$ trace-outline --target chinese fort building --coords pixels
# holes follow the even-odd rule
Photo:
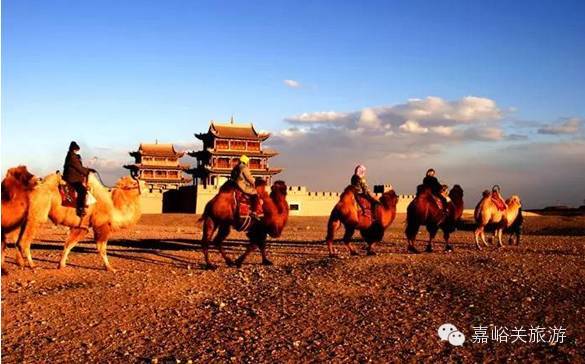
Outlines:
[[[257,132],[251,123],[243,124],[234,122],[232,117],[230,123],[219,123],[212,121],[207,132],[194,135],[203,142],[202,150],[188,153],[197,159],[197,166],[187,171],[195,178],[196,185],[206,186],[220,186],[229,178],[231,170],[238,162],[241,155],[246,155],[250,158],[249,167],[252,175],[256,178],[263,178],[270,184],[273,176],[281,172],[282,168],[273,168],[269,166],[269,159],[278,154],[276,151],[263,147],[262,143],[270,137],[269,133]]]
[[[182,186],[191,182],[191,178],[183,177],[183,172],[191,167],[187,164],[180,164],[179,159],[184,156],[185,152],[177,152],[172,144],[160,143],[157,142],[153,144],[141,143],[137,151],[130,152],[129,155],[135,158],[135,163],[123,166],[145,183],[146,187],[150,192],[157,191],[161,193],[167,190],[174,190]]]

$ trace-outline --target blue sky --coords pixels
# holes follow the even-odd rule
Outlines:
[[[6,1],[2,1],[2,168],[24,162],[40,175],[61,167],[64,152],[71,139],[82,142],[84,158],[98,157],[112,179],[126,172],[117,166],[129,158],[125,153],[143,141],[159,140],[173,142],[186,148],[197,147],[192,134],[206,129],[210,119],[245,121],[276,134],[272,142],[283,154],[273,162],[287,169],[283,176],[291,184],[307,184],[314,189],[342,189],[355,162],[368,163],[371,183],[392,182],[400,192],[410,193],[430,163],[450,173],[442,179],[454,183],[465,180],[473,202],[477,193],[495,182],[503,184],[504,192],[519,193],[534,207],[556,203],[579,204],[585,197],[585,190],[578,185],[585,177],[583,121],[585,105],[585,3],[578,1],[443,1],[290,2],[282,1]],[[432,107],[432,118],[414,117],[409,112],[395,111],[414,107],[408,100],[438,97],[446,104],[436,109],[429,102],[416,108]],[[379,115],[388,139],[372,140],[382,129],[365,132],[358,122],[364,110]],[[466,117],[442,118],[446,106],[455,114],[486,105],[490,108]],[[339,151],[334,144],[349,134],[354,143]],[[471,106],[462,101],[468,95],[492,102],[476,102]],[[440,132],[455,127],[443,144]],[[300,87],[289,88],[283,80],[295,80]],[[319,112],[331,112],[326,122],[319,118]],[[523,185],[546,179],[547,185]],[[326,158],[341,157],[337,166]],[[312,146],[333,145],[329,151]],[[322,178],[324,163],[331,169]],[[548,180],[552,170],[558,179]],[[487,130],[489,137],[476,137]]]

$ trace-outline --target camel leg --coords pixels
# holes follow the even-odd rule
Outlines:
[[[228,225],[224,225],[219,227],[218,232],[213,241],[214,243],[217,247],[225,261],[228,266],[233,266],[234,264],[233,260],[228,256],[223,247],[223,242],[230,232],[230,226]]]
[[[337,252],[333,245],[333,243],[335,232],[341,225],[340,221],[332,216],[329,220],[327,228],[327,232],[326,241],[330,257],[337,257]]]
[[[453,246],[449,243],[450,236],[450,234],[449,230],[443,230],[445,243],[445,251],[450,252],[454,251],[453,250]]]
[[[376,242],[367,242],[367,248],[366,246],[367,255],[369,256],[373,256],[377,255],[377,254],[373,248],[375,243]]]
[[[427,229],[429,233],[429,240],[426,247],[425,251],[429,253],[433,251],[432,243],[437,233],[438,229],[436,226],[431,225],[427,225]]]
[[[62,269],[66,267],[66,263],[70,252],[75,245],[84,237],[88,230],[81,228],[71,228],[67,238],[64,245],[64,249],[62,257],[59,264],[58,268]]]
[[[258,245],[259,246],[262,258],[262,264],[266,266],[271,266],[273,265],[272,261],[269,260],[267,256],[267,247],[266,236],[264,236],[263,240],[262,238]]]
[[[94,232],[96,244],[99,253],[103,261],[106,270],[112,272],[116,272],[111,266],[108,259],[106,250],[107,248],[107,244],[109,237],[111,233],[111,230],[108,225],[104,225],[104,226],[97,228],[94,227]]]
[[[214,232],[216,228],[211,218],[205,218],[203,225],[202,248],[203,253],[205,262],[206,269],[214,269],[217,267],[210,262],[209,255],[209,243]]]
[[[474,237],[476,245],[478,249],[478,250],[482,250],[481,245],[480,247],[479,240],[480,232],[482,228],[480,227],[478,227],[474,232]]]
[[[499,228],[501,229],[496,229],[495,234],[496,236],[497,234],[498,243],[498,247],[504,247],[503,242],[502,244],[502,239],[503,229]]]
[[[24,259],[26,256],[26,260],[30,268],[34,268],[35,266],[32,259],[31,250],[31,245],[36,231],[38,227],[38,225],[34,223],[27,223],[25,222],[21,228],[18,239],[16,243],[17,247],[17,261],[20,267],[24,267],[25,263]]]
[[[359,255],[359,254],[352,245],[351,240],[354,234],[355,230],[355,228],[346,226],[345,228],[345,232],[343,240],[348,249],[349,249],[350,255],[355,256]]]
[[[255,244],[250,243],[246,248],[245,252],[236,260],[235,264],[239,269],[243,264],[243,263],[248,255],[255,250],[256,246]]]
[[[5,235],[2,231],[1,238],[1,273],[2,275],[6,275],[9,273],[8,272],[5,267],[5,256],[6,246]]]
[[[489,246],[485,238],[485,230],[482,229],[480,236],[484,245],[487,247]]]
[[[412,253],[419,253],[414,244],[415,244],[417,234],[420,227],[421,226],[413,221],[409,221],[407,224],[405,233],[407,240],[408,245],[407,248],[407,252]]]

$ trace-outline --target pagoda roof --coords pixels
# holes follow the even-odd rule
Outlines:
[[[279,154],[278,152],[272,149],[265,149],[261,151],[245,151],[223,150],[216,150],[209,148],[208,149],[199,151],[189,152],[188,154],[193,157],[197,157],[198,156],[207,154],[217,156],[223,156],[221,155],[230,156],[240,156],[244,154],[249,157],[270,157],[275,156]]]
[[[170,143],[141,143],[138,150],[129,154],[133,156],[136,154],[142,155],[165,156],[170,156],[181,157],[186,153],[182,152],[178,152],[174,149],[174,145]]]
[[[153,165],[140,163],[136,163],[134,164],[124,165],[124,168],[129,169],[148,169],[169,170],[185,170],[190,168],[190,165],[186,164],[173,165],[169,166],[161,165]]]
[[[218,138],[229,139],[265,140],[271,135],[268,133],[260,133],[256,131],[252,123],[233,123],[233,118],[231,123],[220,123],[212,121],[207,133],[194,134],[197,138],[202,140],[211,135]]]

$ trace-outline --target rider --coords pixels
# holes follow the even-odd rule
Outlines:
[[[85,214],[85,206],[87,193],[86,180],[90,172],[97,172],[93,169],[84,167],[81,161],[81,156],[79,155],[80,149],[79,145],[74,140],[70,144],[68,152],[65,160],[63,178],[66,182],[74,188],[77,193],[77,205],[76,212],[79,217],[83,217]]]
[[[249,159],[246,155],[242,155],[239,160],[239,163],[232,169],[231,174],[231,179],[239,188],[242,192],[249,196],[251,207],[251,212],[250,216],[256,217],[256,213],[258,206],[258,196],[257,191],[255,187],[255,180],[250,171],[249,166]]]
[[[503,210],[507,207],[507,205],[504,199],[501,195],[500,190],[500,186],[495,184],[492,188],[491,196],[492,200],[498,201],[495,203],[498,205],[498,209]]]
[[[448,202],[443,193],[443,186],[438,180],[435,176],[435,170],[431,168],[427,170],[426,175],[423,180],[422,184],[430,189],[433,195],[437,197],[441,200],[444,209],[448,209]]]
[[[355,167],[354,173],[351,179],[351,185],[353,188],[356,200],[363,213],[366,209],[360,202],[358,195],[362,195],[363,196],[370,201],[372,205],[379,202],[377,197],[371,192],[368,186],[365,178],[366,172],[366,167],[363,165],[359,165]]]

